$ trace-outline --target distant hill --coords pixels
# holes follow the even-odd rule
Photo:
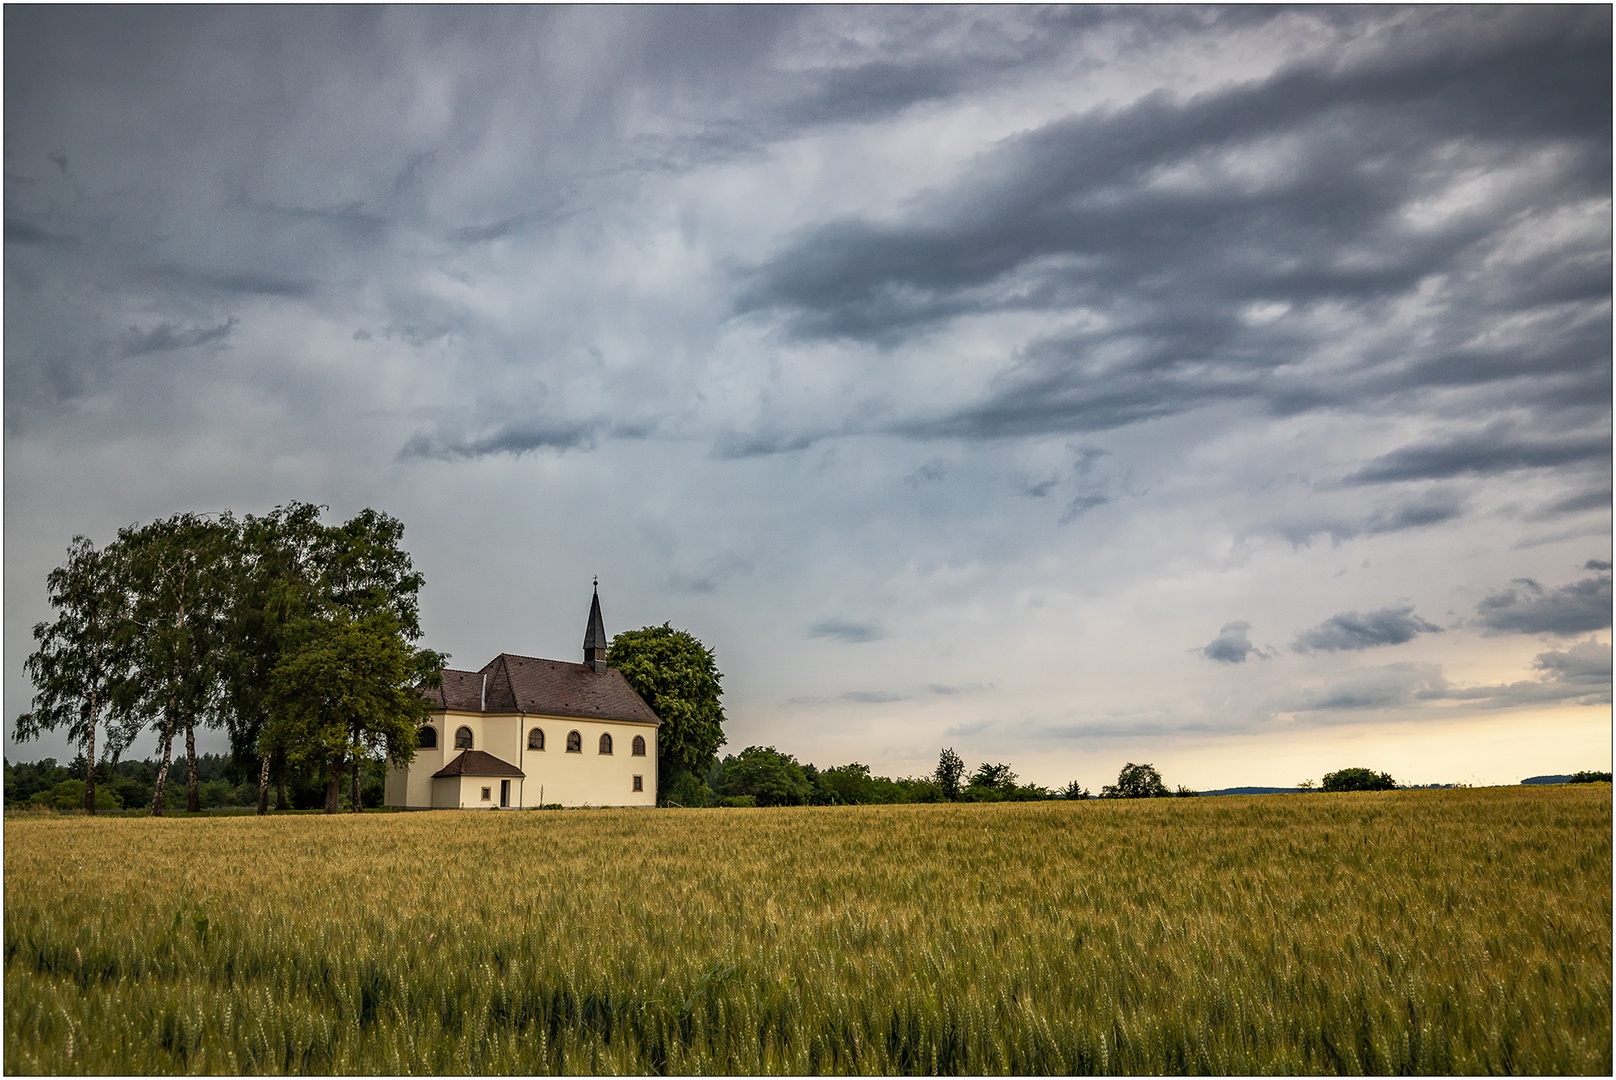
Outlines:
[[[1296,793],[1302,789],[1292,787],[1278,787],[1245,786],[1203,791],[1199,793],[1204,796],[1261,794]]]
[[[1563,784],[1571,781],[1571,774],[1555,774],[1553,775],[1543,775],[1526,778],[1520,782],[1524,785],[1555,784]]]

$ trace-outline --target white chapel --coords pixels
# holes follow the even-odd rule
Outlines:
[[[655,806],[657,786],[657,734],[660,720],[619,671],[605,666],[607,644],[597,590],[591,602],[582,664],[501,653],[478,671],[444,670],[440,689],[422,691],[435,706],[419,733],[416,758],[409,767],[391,769],[385,782],[385,805],[402,808],[516,809],[557,803],[566,806]]]

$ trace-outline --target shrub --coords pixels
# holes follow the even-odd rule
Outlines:
[[[1612,772],[1605,772],[1579,771],[1571,776],[1567,783],[1596,783],[1601,782],[1608,783],[1612,782]]]
[[[1393,790],[1397,787],[1389,773],[1375,773],[1368,768],[1353,767],[1326,774],[1323,780],[1323,789],[1327,792],[1368,791]]]

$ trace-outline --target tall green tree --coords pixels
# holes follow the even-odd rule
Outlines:
[[[298,628],[303,640],[278,663],[271,677],[272,711],[268,741],[285,748],[295,762],[323,765],[326,776],[325,813],[339,812],[341,783],[345,770],[353,767],[352,810],[360,811],[357,764],[376,756],[397,767],[414,760],[416,732],[431,706],[416,688],[440,678],[445,656],[411,646],[394,612],[381,609],[357,618],[339,609],[325,616],[303,621]]]
[[[957,801],[961,796],[961,781],[964,771],[963,761],[952,748],[946,748],[941,751],[938,765],[934,775],[935,782],[943,798],[949,801]]]
[[[319,520],[322,507],[294,501],[260,517],[244,515],[234,535],[229,557],[232,594],[224,650],[224,720],[237,766],[245,767],[256,761],[258,772],[258,813],[267,813],[272,768],[283,805],[287,751],[266,738],[270,728],[273,671],[296,643],[294,629],[318,611],[322,550],[331,533]]]
[[[717,750],[724,744],[721,678],[713,653],[688,631],[676,630],[666,623],[616,634],[607,651],[607,665],[620,671],[662,722],[657,733],[660,802],[682,774],[704,775],[715,761]]]
[[[144,726],[158,729],[162,759],[153,794],[152,815],[161,815],[176,728],[185,734],[187,759],[187,807],[199,811],[194,728],[214,718],[220,699],[224,627],[231,586],[227,557],[233,523],[184,512],[145,526],[120,529],[119,542],[127,552],[130,622],[137,641],[130,653],[130,671],[119,700],[120,739],[126,746]]]
[[[54,622],[37,624],[32,631],[37,646],[24,665],[35,689],[32,710],[18,718],[14,737],[25,742],[50,729],[65,728],[69,738],[83,745],[86,767],[83,804],[88,813],[96,813],[96,731],[117,685],[126,673],[132,641],[127,622],[127,596],[121,574],[124,549],[116,543],[99,552],[90,540],[80,534],[69,543],[67,562],[47,575],[49,604],[58,612]]]

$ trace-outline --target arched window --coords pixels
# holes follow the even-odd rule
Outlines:
[[[581,753],[581,737],[578,731],[570,731],[567,737],[567,753]]]
[[[603,755],[609,755],[613,753],[612,744],[612,739],[610,734],[601,734],[599,742],[599,753]]]
[[[632,745],[632,756],[646,756],[646,744],[643,736],[636,735],[633,740]]]
[[[437,732],[433,726],[423,726],[417,732],[417,743],[419,749],[434,749],[438,747]]]
[[[455,749],[469,749],[473,748],[473,734],[469,727],[463,726],[457,729],[455,736]]]
[[[539,728],[534,728],[529,731],[527,748],[531,750],[542,751],[545,749],[545,738],[543,730]]]

